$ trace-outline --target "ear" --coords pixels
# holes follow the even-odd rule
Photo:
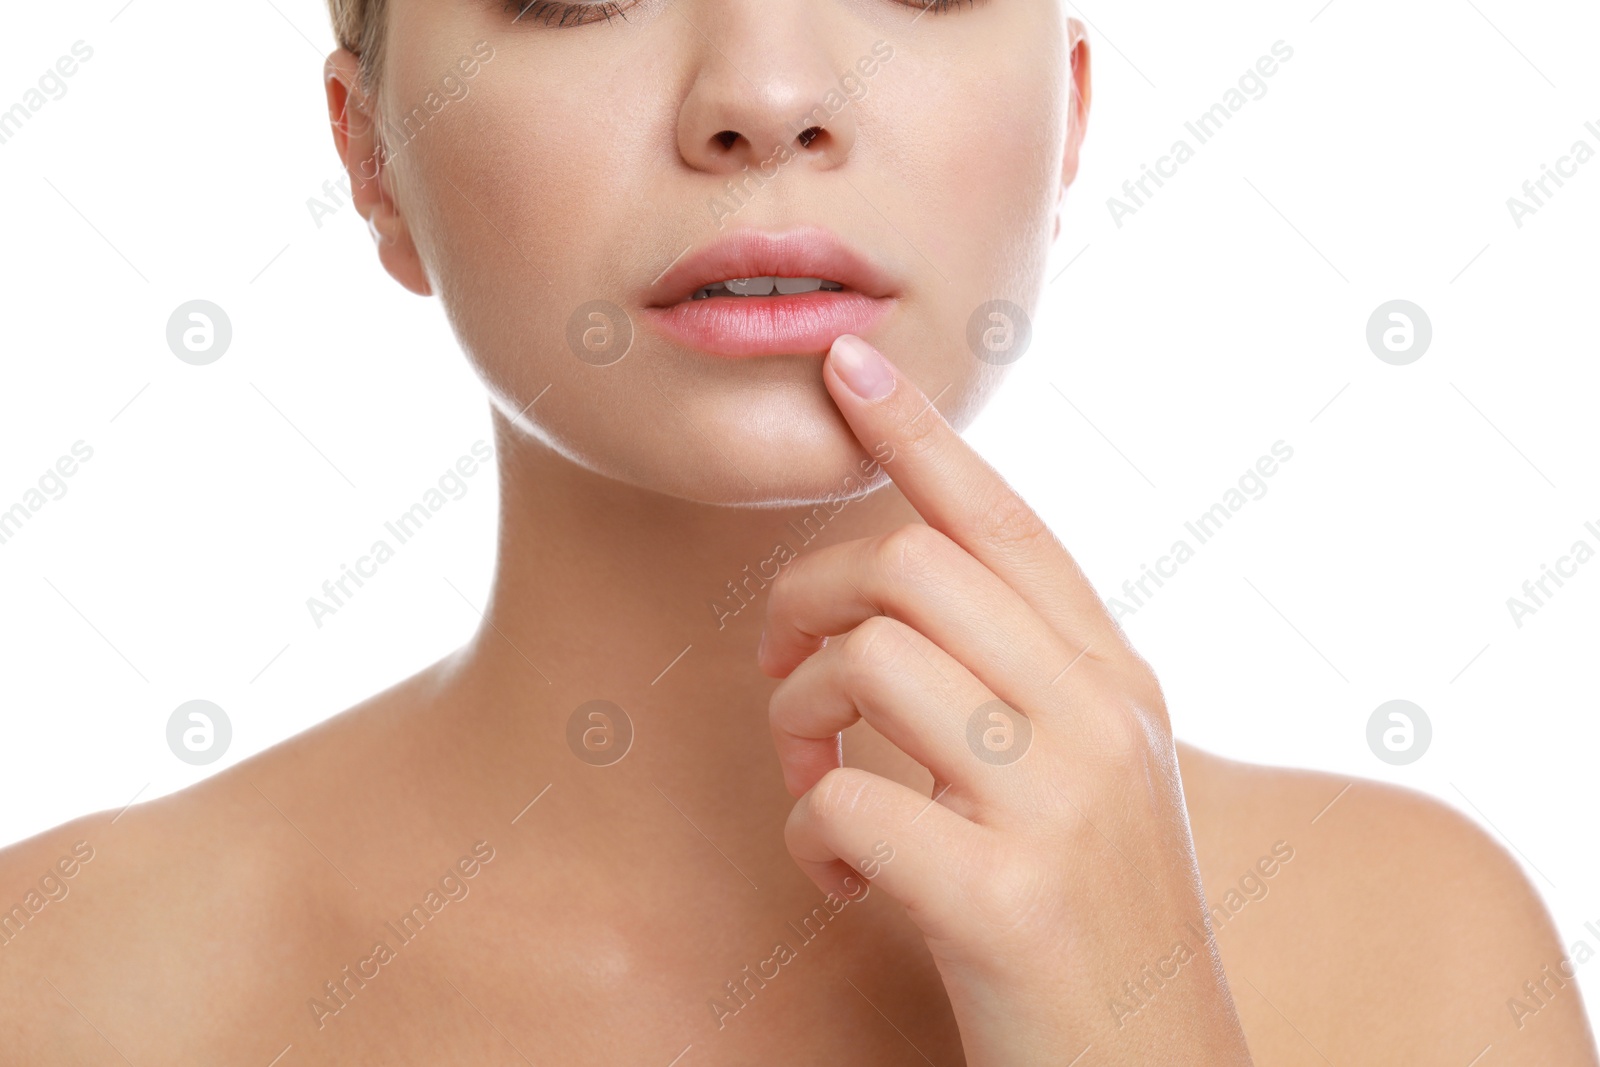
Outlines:
[[[325,62],[324,75],[330,121],[336,148],[347,172],[353,204],[366,223],[377,246],[381,264],[400,284],[420,295],[432,295],[432,289],[406,222],[392,194],[388,152],[377,135],[373,102],[364,94],[358,57],[342,47],[331,53]]]
[[[1090,50],[1084,25],[1078,18],[1068,18],[1068,42],[1072,70],[1071,79],[1072,96],[1069,128],[1067,132],[1062,174],[1062,183],[1059,191],[1055,223],[1055,236],[1059,237],[1061,223],[1060,212],[1067,190],[1076,178],[1079,166],[1081,145],[1086,132],[1092,94]]]

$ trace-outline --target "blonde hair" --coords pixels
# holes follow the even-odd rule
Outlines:
[[[359,58],[363,90],[369,94],[375,92],[382,62],[386,0],[327,0],[334,33],[339,45]]]

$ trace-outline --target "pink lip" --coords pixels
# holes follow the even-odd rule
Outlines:
[[[882,268],[822,227],[804,227],[778,234],[744,230],[719,239],[677,261],[650,290],[652,304],[643,310],[643,318],[665,335],[700,351],[732,358],[787,354],[824,355],[838,335],[866,333],[892,309],[896,297],[892,280]],[[846,291],[748,297],[717,296],[703,300],[685,300],[701,287],[730,279],[766,276],[822,278],[840,283]]]

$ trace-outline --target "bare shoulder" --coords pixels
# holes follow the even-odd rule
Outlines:
[[[405,758],[384,722],[397,700],[392,690],[177,793],[115,811],[95,812],[0,850],[0,1045],[30,1063],[105,1062],[177,1062],[226,1053],[267,1062],[283,1048],[248,1042],[247,1035],[288,1033],[303,1024],[304,988],[323,960],[363,913],[351,874],[357,863],[355,842],[382,841],[370,812],[393,801],[398,789],[361,768]]]
[[[1598,1061],[1577,983],[1593,950],[1575,948],[1570,960],[1537,890],[1512,854],[1466,815],[1421,792],[1363,779],[1231,761],[1179,744],[1183,781],[1212,925],[1239,1012],[1259,1058],[1297,1063],[1343,1063],[1591,1065]]]
[[[282,970],[272,963],[305,954],[343,924],[339,896],[321,892],[323,879],[263,816],[261,798],[251,805],[243,775],[227,772],[189,789],[133,808],[87,815],[0,851],[0,908],[7,909],[0,955],[0,1043],[30,1063],[118,1062],[118,1054],[145,1062],[176,1062],[201,1049],[229,1049],[240,1030],[237,1004],[253,1004],[269,1014],[283,998],[261,997]]]

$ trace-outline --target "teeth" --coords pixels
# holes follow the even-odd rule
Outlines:
[[[713,296],[725,296],[730,295],[742,297],[769,296],[774,294],[789,295],[819,291],[840,291],[844,289],[841,283],[817,278],[792,278],[767,276],[758,278],[732,279],[703,287],[691,295],[691,300],[707,299]]]

